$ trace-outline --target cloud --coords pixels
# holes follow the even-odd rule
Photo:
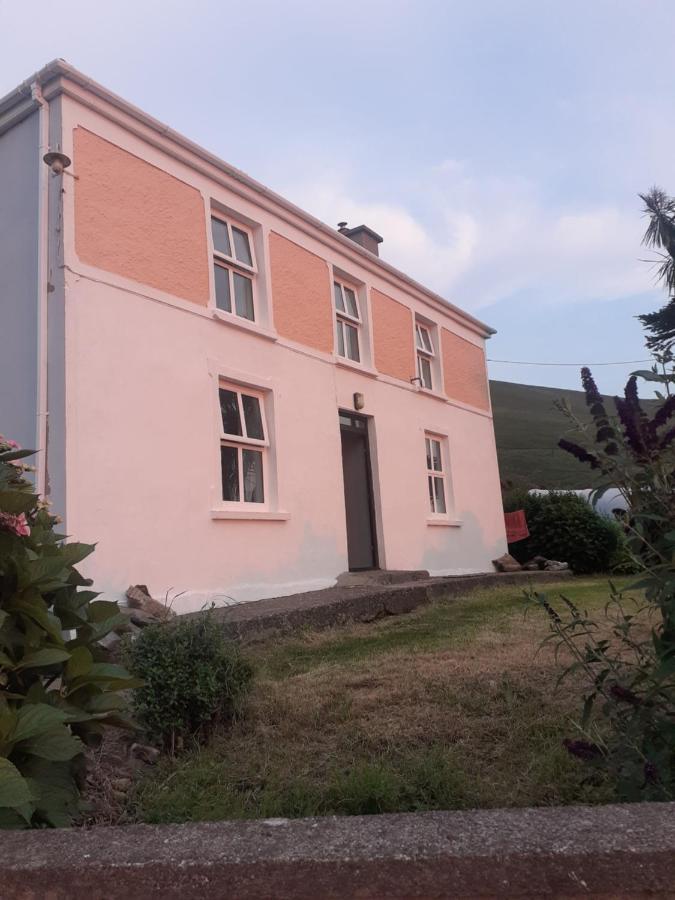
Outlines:
[[[458,305],[474,310],[519,296],[529,296],[539,305],[607,301],[646,292],[653,286],[650,270],[641,260],[640,242],[643,225],[637,209],[600,205],[567,208],[548,203],[540,186],[523,176],[499,177],[478,174],[462,161],[445,160],[423,172],[394,196],[390,186],[360,185],[350,169],[324,167],[321,176],[287,185],[282,192],[329,224],[345,218],[351,225],[365,223],[383,235],[382,257]]]

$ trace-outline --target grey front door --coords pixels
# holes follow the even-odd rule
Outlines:
[[[367,423],[367,418],[340,412],[340,421],[347,538],[348,546],[348,562],[350,570],[368,569],[377,568],[377,551],[375,535],[372,495],[372,486]]]

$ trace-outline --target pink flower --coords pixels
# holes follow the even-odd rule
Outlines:
[[[12,449],[21,449],[19,444],[15,441],[7,438],[0,434],[0,445],[5,445]]]
[[[14,515],[0,511],[0,528],[11,532],[20,537],[26,536],[30,536],[30,529],[25,514]]]

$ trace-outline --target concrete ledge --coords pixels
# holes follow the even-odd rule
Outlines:
[[[128,900],[157,897],[208,900],[215,898],[309,898],[458,897],[620,897],[675,896],[675,804],[639,804],[619,806],[505,810],[194,824],[158,827],[146,826],[3,833],[0,860],[0,894],[3,900]]]
[[[327,589],[239,604],[214,610],[213,615],[220,621],[227,636],[235,639],[252,640],[263,639],[275,634],[288,633],[305,627],[324,628],[351,622],[370,622],[385,616],[407,613],[425,604],[444,597],[466,596],[474,590],[510,585],[522,587],[529,585],[560,582],[572,577],[569,571],[557,572],[525,572],[421,578],[398,584],[340,585]]]

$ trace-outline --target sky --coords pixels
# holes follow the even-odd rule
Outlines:
[[[537,366],[489,362],[491,378],[558,387],[579,386],[578,364],[592,363],[601,390],[617,393],[636,364],[603,367],[598,363],[647,359],[637,314],[659,308],[666,299],[640,240],[645,227],[638,195],[656,184],[675,194],[675,70],[671,64],[675,24],[674,0],[343,0],[339,2],[251,0],[116,0],[115,4],[78,0],[20,2],[0,0],[0,96],[55,57],[62,57],[94,79],[330,224],[367,224],[384,237],[380,256],[498,330],[488,344],[488,359],[573,365]]]

